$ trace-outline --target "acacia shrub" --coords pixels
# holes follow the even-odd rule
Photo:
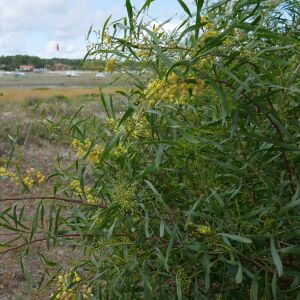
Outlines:
[[[52,299],[108,299],[112,298],[133,299],[240,299],[245,296],[254,299],[300,299],[299,240],[299,93],[299,4],[295,1],[274,0],[254,1],[216,1],[208,6],[199,0],[192,2],[178,1],[184,14],[180,24],[171,32],[148,16],[147,11],[152,1],[147,0],[139,11],[126,0],[128,16],[115,22],[108,18],[100,34],[99,42],[90,48],[87,57],[95,56],[107,60],[106,71],[130,75],[134,83],[130,90],[120,92],[124,98],[125,112],[115,112],[113,98],[101,93],[101,100],[108,117],[104,120],[96,116],[81,121],[79,114],[53,125],[64,129],[58,133],[72,145],[74,161],[68,168],[60,167],[50,176],[54,183],[53,194],[57,198],[77,199],[79,207],[69,208],[67,214],[56,218],[56,225],[46,229],[45,235],[49,244],[58,240],[67,242],[74,247],[85,248],[85,258],[70,265],[70,270],[49,282],[57,285]],[[65,207],[58,201],[53,204],[51,219],[55,210],[57,217]],[[139,72],[129,72],[126,65],[134,62],[139,65]]]

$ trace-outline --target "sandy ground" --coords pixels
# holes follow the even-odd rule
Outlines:
[[[67,150],[59,141],[49,142],[46,135],[38,129],[27,136],[28,127],[32,122],[32,110],[34,106],[30,104],[30,99],[43,98],[50,98],[44,105],[49,105],[49,109],[54,111],[61,110],[77,110],[82,104],[86,104],[86,111],[96,114],[97,109],[101,115],[101,109],[96,95],[99,89],[99,83],[93,87],[91,74],[86,74],[82,77],[66,78],[61,75],[54,78],[54,83],[50,80],[51,74],[46,78],[41,76],[39,80],[38,74],[32,74],[21,79],[12,77],[6,79],[6,86],[3,82],[3,77],[0,78],[0,167],[4,165],[3,159],[8,157],[10,149],[9,136],[14,136],[17,123],[26,128],[22,133],[22,141],[18,148],[18,152],[23,158],[23,167],[36,166],[49,174],[51,171],[58,152],[63,152]],[[35,244],[27,259],[28,271],[34,282],[31,297],[28,291],[26,278],[22,272],[20,264],[20,251],[10,252],[0,257],[0,300],[26,299],[49,299],[49,293],[36,297],[32,296],[44,272],[44,268],[39,261],[37,253],[45,248],[45,242]],[[61,245],[47,252],[47,258],[58,262],[62,268],[70,258],[81,256],[81,252],[72,253],[65,245]],[[22,196],[22,190],[11,182],[7,180],[0,179],[0,199]],[[18,202],[18,210],[24,205],[27,222],[30,224],[36,210],[37,202],[31,201]],[[2,244],[13,238],[10,231],[0,226],[0,253]],[[65,103],[61,101],[59,105],[51,103],[51,96],[63,95],[72,99]],[[2,224],[1,214],[5,209],[15,204],[11,202],[0,202],[0,222]],[[38,188],[34,191],[36,195],[47,192],[47,186],[42,190]],[[61,79],[64,84],[63,88],[56,85]],[[19,240],[12,243],[15,247],[23,242]],[[48,267],[48,271],[53,273],[56,269]],[[113,92],[116,87],[112,87],[109,91]],[[101,78],[103,86],[106,82]],[[47,85],[47,80],[51,83]],[[90,84],[86,86],[88,80]]]
[[[32,280],[31,287],[33,291],[29,294],[28,283],[21,269],[21,250],[13,251],[0,256],[0,300],[26,299],[49,299],[49,292],[43,295],[42,298],[34,296],[35,292],[34,290],[38,288],[38,284],[42,278],[45,270],[40,261],[38,256],[38,252],[45,253],[48,259],[58,262],[58,266],[53,268],[47,267],[46,268],[52,274],[59,266],[63,267],[66,260],[66,251],[70,252],[62,245],[54,248],[49,251],[45,251],[45,242],[39,242],[34,244],[29,254],[24,261],[25,262]],[[38,143],[34,142],[19,146],[18,151],[24,155],[22,167],[26,168],[33,165],[39,166],[44,170],[45,174],[49,173],[52,168],[55,158],[54,153],[66,151],[59,145],[50,143],[41,139]],[[19,211],[24,206],[24,224],[31,226],[31,221],[35,213],[38,201],[20,201],[0,202],[0,214],[9,207],[16,204]],[[0,199],[6,198],[19,197],[23,196],[23,189],[17,186],[9,180],[2,180],[0,183]],[[12,232],[0,226],[0,244],[11,240],[15,237]],[[48,190],[51,195],[50,186],[46,186],[38,187],[33,190],[33,196],[45,194]],[[12,243],[10,248],[24,243],[22,239]],[[51,203],[45,202],[46,211],[44,215],[47,215],[47,208]],[[33,239],[44,237],[38,233]],[[5,154],[10,149],[1,149]],[[80,255],[77,251],[71,255]]]

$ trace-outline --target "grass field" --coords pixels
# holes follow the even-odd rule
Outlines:
[[[46,175],[50,173],[56,158],[56,153],[66,153],[69,147],[58,139],[51,136],[46,126],[40,124],[40,116],[34,109],[39,103],[39,112],[43,111],[45,118],[53,119],[60,115],[70,115],[76,112],[82,106],[82,116],[93,114],[101,117],[103,113],[99,99],[99,91],[101,87],[105,93],[116,95],[115,102],[121,99],[115,92],[125,87],[125,81],[106,88],[108,78],[95,79],[93,73],[83,73],[79,77],[69,78],[62,74],[30,74],[23,78],[15,78],[11,76],[0,77],[0,167],[4,165],[11,151],[12,139],[17,137],[17,145],[14,157],[24,169],[32,167],[42,170]],[[28,299],[26,282],[20,268],[20,261],[16,257],[15,253],[5,255],[1,260],[0,271],[0,299]],[[22,195],[22,188],[13,184],[7,180],[1,180],[0,185],[0,198],[15,197]],[[29,261],[29,270],[34,270],[34,280],[39,280],[42,273],[37,255],[32,255]],[[17,205],[25,205],[25,211],[28,222],[32,220],[36,206],[34,202],[28,201]],[[49,252],[49,257],[59,261],[63,265],[65,261],[63,246]],[[0,244],[12,238],[1,226]],[[0,212],[12,205],[12,202],[0,203]],[[38,188],[34,190],[35,194],[47,193],[47,184],[42,190]],[[45,246],[36,244],[36,253]],[[17,135],[17,128],[19,128],[19,134]]]

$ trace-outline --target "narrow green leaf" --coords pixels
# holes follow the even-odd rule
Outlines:
[[[185,1],[179,0],[177,0],[183,9],[189,16],[190,17],[192,17],[192,15],[188,7],[184,2]]]
[[[227,68],[221,64],[217,64],[218,68],[224,73],[233,79],[242,86],[243,86],[243,87],[248,93],[250,90],[250,89],[248,85],[249,84],[247,84],[242,81],[234,74]]]
[[[235,277],[235,281],[238,285],[239,284],[242,282],[243,276],[243,269],[241,263],[239,262],[238,270]]]
[[[87,36],[87,40],[88,40],[92,31],[93,27],[93,25],[91,25],[88,32]]]
[[[144,180],[145,182],[149,187],[153,193],[157,198],[158,199],[162,201],[162,197],[161,195],[150,181],[146,180]]]
[[[220,233],[220,234],[222,237],[226,237],[232,240],[237,241],[248,244],[251,244],[252,242],[252,240],[248,238],[237,235],[233,235],[224,233]]]
[[[119,123],[118,126],[119,127],[130,117],[135,110],[134,108],[130,106],[125,113]]]
[[[139,271],[145,283],[145,284],[150,291],[152,290],[152,287],[149,279],[149,275],[148,272],[145,272],[139,268]]]
[[[160,166],[164,150],[165,146],[166,145],[160,144],[156,153],[155,162],[155,168],[157,168],[157,170]]]
[[[300,245],[290,245],[292,246],[288,246],[280,249],[278,252],[284,254],[293,254],[300,255]]]
[[[177,298],[178,300],[182,300],[182,294],[181,281],[181,277],[180,279],[177,275],[176,277],[176,286]]]
[[[36,209],[34,217],[32,223],[32,227],[30,236],[30,240],[31,242],[36,231],[38,224],[39,217],[40,213],[40,209],[42,202],[39,202],[39,204],[37,208]]]
[[[43,255],[44,254],[38,253],[38,255],[42,263],[48,266],[53,267],[58,265],[59,264],[55,262],[50,260]]]
[[[195,0],[197,6],[196,13],[196,24],[199,24],[200,23],[201,11],[202,7],[204,3],[204,0]],[[199,28],[196,28],[195,33],[195,39],[197,40],[199,36]]]
[[[227,116],[229,116],[231,112],[231,109],[226,98],[224,93],[216,82],[216,81],[211,78],[210,78],[206,81],[208,81],[215,91],[221,100],[222,106],[221,104],[222,116],[222,122],[224,123]]]
[[[257,279],[257,275],[255,275],[252,281],[250,291],[250,300],[257,300],[258,298],[259,284]]]
[[[160,48],[151,41],[149,41],[149,42],[151,46],[154,50],[160,57],[165,64],[170,68],[174,65],[174,63]],[[174,68],[173,72],[180,78],[183,79],[184,77],[181,71],[177,69]]]
[[[131,29],[132,31],[134,27],[133,24],[133,9],[131,3],[131,1],[130,0],[126,0],[126,7],[129,20]]]
[[[184,36],[188,33],[192,31],[198,30],[203,27],[206,23],[204,22],[200,23],[202,22],[198,23],[194,25],[190,26],[184,30],[183,30],[178,39],[178,42],[181,41]]]
[[[144,221],[144,227],[145,235],[147,238],[150,237],[149,228],[149,224],[150,220],[148,211],[146,211]]]
[[[163,220],[161,220],[160,223],[160,237],[161,239],[164,235],[165,227]]]
[[[274,271],[271,285],[273,298],[275,300],[277,300],[277,288],[278,290],[277,283],[277,273],[275,272]]]
[[[109,22],[112,16],[111,14],[106,20],[104,23],[102,30],[102,38],[101,36],[102,39],[102,43],[104,40],[104,36],[105,38],[106,34],[105,32]]]
[[[295,207],[300,206],[300,199],[296,199],[298,200],[294,200],[294,201],[287,204],[280,210],[285,211],[286,211],[290,209]]]
[[[120,132],[107,144],[107,145],[100,158],[99,163],[99,164],[103,162],[108,156],[111,151],[118,143],[122,134],[124,133]]]
[[[139,12],[138,12],[136,17],[137,17],[143,12],[147,9],[148,9],[151,3],[155,1],[153,0],[146,0]]]
[[[277,250],[275,246],[274,238],[272,237],[271,236],[270,242],[271,256],[272,254],[273,261],[276,267],[278,274],[279,277],[281,277],[283,273],[283,267],[282,262],[279,255]]]

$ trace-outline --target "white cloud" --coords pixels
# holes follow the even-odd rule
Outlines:
[[[96,8],[94,0],[0,0],[0,55],[24,54],[37,55],[43,57],[51,57],[55,56],[66,57],[83,57],[86,51],[85,37],[92,23],[101,23],[107,14]],[[56,52],[56,43],[60,43],[60,52]]]
[[[31,55],[37,55],[41,57],[61,57],[80,58],[84,56],[86,51],[85,37],[91,25],[96,29],[101,29],[104,22],[109,15],[113,15],[114,20],[127,15],[125,7],[125,0],[0,0],[0,55],[26,54]],[[177,1],[173,0],[157,0],[153,2],[153,8],[151,14],[161,20],[176,16],[178,9]],[[177,21],[175,17],[168,25],[165,25],[168,30],[173,29]],[[139,8],[144,2],[144,0],[132,0]],[[60,51],[56,52],[56,45],[58,42],[60,46]]]

